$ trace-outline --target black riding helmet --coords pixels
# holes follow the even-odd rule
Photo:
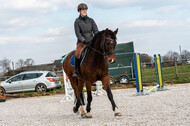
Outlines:
[[[79,4],[77,9],[78,11],[78,12],[83,9],[86,9],[87,11],[88,7],[85,3],[80,3],[82,4]]]

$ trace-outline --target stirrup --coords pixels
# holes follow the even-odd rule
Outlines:
[[[75,78],[78,77],[78,72],[74,72],[72,76],[73,77]]]

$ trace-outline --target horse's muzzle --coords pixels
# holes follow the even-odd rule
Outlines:
[[[109,61],[112,65],[114,63],[116,59],[115,60],[115,55],[114,54],[109,56],[108,57],[108,63]]]
[[[114,59],[110,59],[109,61],[112,65],[115,61]]]

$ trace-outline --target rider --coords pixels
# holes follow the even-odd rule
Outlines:
[[[80,56],[80,55],[82,51],[91,40],[92,42],[93,37],[97,32],[98,34],[98,29],[96,24],[94,20],[91,18],[87,16],[87,12],[88,6],[84,3],[80,3],[82,4],[79,4],[77,9],[80,14],[78,18],[76,19],[74,24],[75,32],[77,39],[77,43],[75,59],[75,63],[74,70],[75,68],[73,75],[71,76],[76,77],[77,77],[79,72],[80,64],[80,60],[79,62]]]

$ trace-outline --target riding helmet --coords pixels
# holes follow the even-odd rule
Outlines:
[[[88,7],[85,3],[81,3],[80,5],[79,3],[77,10],[78,8],[78,12],[83,9],[86,9],[87,11]]]

